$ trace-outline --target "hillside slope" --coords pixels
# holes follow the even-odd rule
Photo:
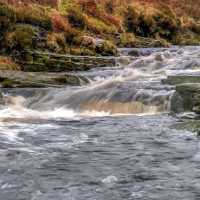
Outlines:
[[[162,1],[150,0],[73,0],[0,0],[0,52],[4,57],[3,61],[5,61],[5,56],[12,57],[15,62],[22,59],[28,61],[32,60],[27,52],[30,51],[41,51],[64,54],[93,55],[116,55],[117,51],[116,46],[123,47],[148,47],[169,46],[170,44],[187,45],[199,44],[200,40],[200,20],[199,22],[200,1],[179,0],[166,0]],[[9,63],[13,63],[8,57]],[[16,64],[13,64],[14,68],[16,68]]]

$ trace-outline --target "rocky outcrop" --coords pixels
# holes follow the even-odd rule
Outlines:
[[[173,76],[169,76],[166,81],[165,79],[163,82],[169,84],[175,85],[175,89],[176,91],[172,97],[171,100],[171,109],[175,112],[190,111],[194,112],[199,115],[200,113],[200,75],[175,75]]]
[[[200,83],[200,75],[170,75],[172,76],[168,76],[167,79],[166,79],[161,82],[173,85],[175,85],[187,83]]]
[[[22,69],[23,71],[42,72],[42,71],[49,72],[58,72],[77,71],[84,71],[97,67],[108,67],[115,66],[115,58],[113,57],[104,57],[82,56],[77,56],[60,54],[48,53],[34,51],[28,51],[23,53],[23,58],[18,58],[18,63],[23,67]]]
[[[4,88],[16,88],[16,87],[20,88],[24,88],[26,87],[31,88],[52,87],[62,87],[65,85],[79,86],[82,85],[89,83],[88,79],[80,75],[76,75],[67,73],[47,73],[41,72],[43,73],[37,72],[31,72],[11,71],[7,71],[3,70],[5,71],[0,71],[0,86]]]
[[[200,114],[200,83],[186,83],[178,85],[177,84],[176,89],[177,93],[182,97],[183,102],[183,106],[184,110],[188,111],[192,111],[196,113],[196,114]]]

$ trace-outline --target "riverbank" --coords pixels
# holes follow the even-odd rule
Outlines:
[[[1,29],[0,34],[0,53],[3,57],[7,57],[10,63],[13,63],[15,67],[12,69],[24,69],[22,61],[28,63],[33,63],[30,68],[36,72],[40,61],[40,56],[33,59],[31,55],[27,53],[28,51],[38,51],[48,53],[95,56],[115,56],[118,54],[117,47],[168,47],[173,44],[178,45],[196,45],[200,44],[200,27],[198,19],[194,19],[194,16],[182,15],[178,14],[174,8],[162,3],[144,3],[143,1],[129,2],[124,3],[116,1],[101,1],[101,2],[89,0],[85,1],[78,0],[64,1],[24,1],[12,0],[4,1],[0,0],[0,17],[1,15],[0,26]],[[8,69],[8,65],[0,59],[0,66]],[[60,61],[55,59],[54,63],[58,62],[58,66]],[[35,70],[33,68],[35,65]]]

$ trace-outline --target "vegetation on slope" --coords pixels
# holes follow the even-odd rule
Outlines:
[[[177,1],[173,0],[156,1],[154,0],[20,0],[0,0],[0,50],[2,55],[11,56],[17,61],[23,57],[24,60],[30,61],[33,59],[27,54],[27,50],[35,50],[66,54],[66,53],[84,55],[116,55],[117,51],[116,46],[125,47],[169,46],[171,44],[199,44],[200,40],[200,25],[198,12],[199,7],[194,9],[190,1],[184,0]],[[180,2],[184,2],[183,6]],[[199,2],[195,1],[195,4]]]

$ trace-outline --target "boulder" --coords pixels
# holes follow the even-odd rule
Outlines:
[[[191,75],[193,74],[189,75],[177,75],[167,76],[169,77],[165,80],[163,80],[163,83],[174,85],[175,85],[175,89],[176,91],[172,97],[171,98],[171,107],[172,111],[177,112],[175,113],[186,111],[191,112],[191,111],[199,115],[200,113],[200,76],[199,74]]]
[[[183,101],[183,107],[185,111],[192,111],[198,114],[200,114],[200,83],[186,83],[178,85],[177,84],[176,89],[177,93],[180,95]]]

